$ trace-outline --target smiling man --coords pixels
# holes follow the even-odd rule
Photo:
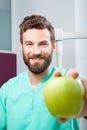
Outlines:
[[[71,120],[67,119],[60,118],[59,120],[52,115],[48,110],[44,100],[44,97],[43,92],[45,84],[49,79],[55,75],[56,76],[61,76],[65,74],[66,70],[66,69],[59,68],[53,67],[50,66],[52,58],[53,53],[55,50],[56,45],[54,29],[50,22],[43,16],[37,15],[32,15],[24,18],[23,22],[20,25],[20,35],[21,49],[23,56],[24,63],[25,63],[28,69],[17,76],[11,79],[3,85],[0,89],[0,130],[52,130],[79,130],[79,128],[78,119],[74,118],[70,119]],[[87,116],[87,100],[86,95],[87,97],[87,81],[86,79],[84,80],[83,78],[82,82],[84,86],[85,90],[85,103],[82,111],[78,116],[82,117]],[[73,70],[71,73],[74,78],[77,78],[78,75],[76,71],[73,74]],[[64,122],[67,121],[66,123],[61,123],[59,122]],[[68,71],[66,75],[68,75]]]

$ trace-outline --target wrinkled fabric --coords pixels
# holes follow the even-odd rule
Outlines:
[[[63,73],[61,74],[65,74],[66,71],[61,68],[55,68],[53,67],[47,76],[43,79],[35,90],[33,88],[28,75],[28,71],[26,71],[11,79],[3,85],[0,89],[0,130],[39,130],[79,130],[79,124],[77,119],[73,119],[67,122],[62,124],[58,122],[58,119],[53,116],[48,110],[45,103],[44,98],[43,92],[44,86],[47,80],[52,77],[54,73],[57,70],[59,70]],[[68,72],[66,73],[67,75],[68,73]]]

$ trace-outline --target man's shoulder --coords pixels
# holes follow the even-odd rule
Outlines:
[[[27,76],[28,72],[26,71],[24,72],[23,72],[17,75],[17,76],[10,79],[5,83],[1,86],[0,91],[0,97],[4,97],[5,96],[6,98],[8,95],[17,94],[15,93],[20,92],[21,88],[23,88],[26,83],[26,77],[29,77]],[[3,95],[4,95],[4,96],[3,96]]]
[[[22,81],[23,81],[23,78],[24,80],[26,76],[27,78],[27,73],[29,72],[25,71],[23,72],[12,78],[11,78],[0,87],[7,86],[13,86],[11,85],[16,84]]]

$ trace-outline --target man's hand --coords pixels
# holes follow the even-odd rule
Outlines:
[[[85,101],[83,109],[82,109],[81,113],[78,114],[80,115],[76,115],[75,117],[72,118],[79,118],[86,116],[87,116],[87,79],[81,79],[81,81],[83,85],[85,92]],[[74,77],[76,79],[79,75],[79,73],[77,71],[73,70],[71,71],[70,71],[69,75],[70,77]],[[58,118],[59,122],[63,123],[71,119],[71,118],[59,118],[59,120]],[[56,77],[61,77],[62,76],[61,72],[57,71],[59,72],[55,72],[54,75]]]

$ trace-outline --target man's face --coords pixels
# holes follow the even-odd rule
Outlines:
[[[23,38],[23,44],[21,44],[22,52],[24,61],[30,71],[36,74],[40,74],[41,73],[48,68],[51,62],[52,56],[52,54],[55,48],[55,43],[51,43],[50,36],[50,34],[48,30],[46,29],[38,30],[40,29],[28,29],[25,33],[24,31]]]

